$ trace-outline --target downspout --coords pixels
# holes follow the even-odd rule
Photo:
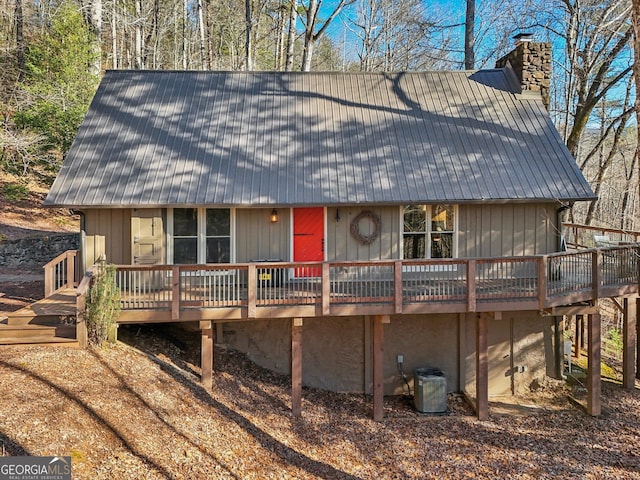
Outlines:
[[[557,251],[559,252],[566,251],[566,247],[567,248],[565,239],[564,239],[562,227],[564,212],[569,209],[573,206],[572,202],[571,204],[563,204],[557,209],[556,228],[558,233],[557,238]]]

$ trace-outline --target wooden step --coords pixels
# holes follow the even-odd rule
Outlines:
[[[61,324],[67,324],[66,319],[70,317],[63,315],[35,315],[32,313],[9,313],[5,323],[8,325],[44,325],[53,326]]]
[[[68,338],[45,336],[33,336],[31,337],[17,337],[13,338],[9,337],[5,338],[0,338],[0,345],[14,345],[45,346],[62,347],[79,348],[79,342],[73,338]]]
[[[53,325],[46,325],[31,324],[27,325],[0,325],[0,342],[5,338],[53,337],[72,339],[75,339],[76,333],[76,326],[63,324]]]

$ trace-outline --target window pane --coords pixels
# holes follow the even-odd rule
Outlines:
[[[206,263],[230,263],[230,238],[206,238]]]
[[[230,209],[206,209],[206,236],[230,236]]]
[[[197,236],[197,209],[193,208],[176,208],[174,211],[174,236]]]
[[[425,248],[425,235],[420,235],[410,234],[404,236],[403,254],[405,259],[420,259],[425,258],[426,253]]]
[[[431,231],[453,231],[454,227],[454,207],[450,205],[432,205]]]
[[[173,255],[175,264],[197,264],[197,238],[174,238],[174,250]]]
[[[431,236],[431,258],[453,258],[453,233],[432,233]]]
[[[426,232],[426,213],[423,206],[413,205],[405,207],[404,220],[404,232]]]

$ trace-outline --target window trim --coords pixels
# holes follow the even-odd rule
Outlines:
[[[214,207],[201,207],[181,206],[176,208],[193,208],[197,209],[197,245],[198,249],[197,256],[197,265],[206,264],[206,242],[207,238],[223,238],[219,236],[206,236],[206,209],[228,209],[230,213],[230,230],[229,234],[230,244],[230,259],[229,263],[236,263],[236,247],[235,243],[236,233],[236,208]],[[167,208],[167,264],[174,265],[173,259],[174,221],[174,208]]]
[[[431,235],[435,233],[432,229],[432,209],[434,205],[449,205],[453,207],[453,229],[444,231],[439,233],[452,233],[453,238],[452,253],[451,259],[458,258],[458,237],[459,215],[459,208],[458,204],[440,203],[434,204],[418,204],[400,205],[400,212],[400,253],[399,257],[403,260],[424,260],[428,259],[439,260],[431,257]],[[404,245],[405,233],[416,233],[414,232],[405,232],[404,228],[405,222],[404,215],[405,209],[410,206],[415,206],[424,207],[425,215],[425,223],[426,231],[419,233],[425,236],[425,258],[405,259],[404,254]],[[441,259],[446,260],[447,258]]]

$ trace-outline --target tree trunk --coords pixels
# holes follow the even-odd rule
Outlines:
[[[117,0],[113,0],[112,9],[111,29],[112,43],[112,68],[117,70],[118,66],[117,41],[118,37],[117,32],[117,22],[116,24],[117,16]]]
[[[466,0],[465,34],[464,58],[465,70],[473,70],[475,66],[475,37],[474,33],[475,27],[475,0]]]
[[[135,30],[135,69],[143,69],[144,67],[142,55],[142,17],[141,12],[142,8],[141,4],[141,0],[135,0],[135,11],[136,15]]]
[[[252,30],[253,26],[253,4],[252,0],[245,0],[245,21],[246,25],[245,34],[245,70],[250,71],[254,71],[253,58],[252,52],[253,50],[253,34]]]
[[[293,67],[294,48],[295,44],[296,28],[297,4],[297,0],[290,0],[289,19],[289,27],[287,45],[286,59],[285,66],[285,71],[292,71]]]
[[[24,79],[25,67],[25,53],[24,36],[23,32],[24,22],[22,4],[22,0],[16,0],[14,16],[15,21],[16,41],[17,53],[16,57],[17,63],[18,77],[17,79],[19,83]]]
[[[188,0],[183,0],[182,13],[182,69],[187,71],[188,65],[188,28],[187,30],[188,22]]]
[[[315,24],[317,19],[318,9],[318,0],[310,0],[306,13],[306,21],[304,37],[304,42],[302,64],[301,70],[304,72],[310,71],[311,67],[311,61],[313,53],[313,48],[315,39],[314,36]]]
[[[201,70],[210,70],[210,64],[208,54],[207,44],[206,37],[206,28],[204,19],[205,17],[203,0],[198,0],[198,21],[200,46],[201,62]]]
[[[90,14],[90,23],[89,27],[92,37],[92,43],[93,57],[92,62],[89,67],[89,72],[94,75],[98,75],[101,73],[102,65],[101,61],[102,59],[102,0],[92,0],[90,7],[91,9]]]
[[[634,61],[633,68],[635,80],[635,103],[637,142],[638,147],[640,147],[640,95],[637,93],[640,92],[640,0],[632,0],[632,16],[633,39]],[[640,155],[640,148],[636,148],[636,157],[638,161],[636,163],[640,169],[640,159],[637,155]],[[639,171],[639,194],[640,196],[640,170]]]

